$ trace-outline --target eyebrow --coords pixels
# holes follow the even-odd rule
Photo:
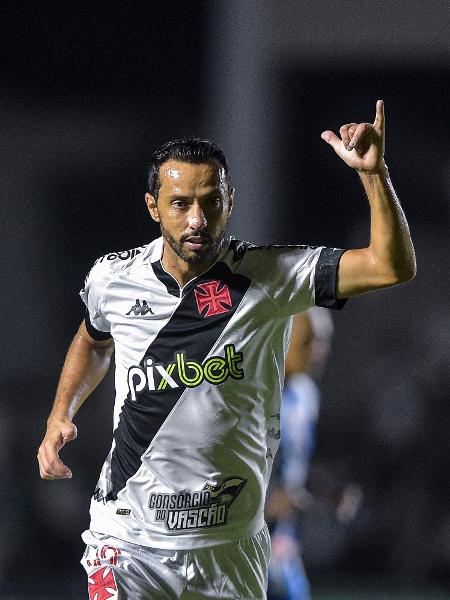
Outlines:
[[[221,195],[222,193],[223,192],[219,189],[221,188],[215,188],[215,189],[203,195],[198,196],[201,198],[207,198],[212,196]],[[191,196],[172,194],[167,198],[170,200],[189,200]]]

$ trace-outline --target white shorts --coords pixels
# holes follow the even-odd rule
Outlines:
[[[265,600],[267,592],[267,574],[270,555],[270,540],[268,530],[265,526],[261,531],[252,537],[224,544],[204,548],[187,550],[165,550],[150,548],[129,543],[107,535],[86,531],[82,536],[87,546],[81,562],[88,575],[89,600],[194,600],[208,599],[213,600]]]

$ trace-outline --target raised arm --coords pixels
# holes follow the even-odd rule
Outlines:
[[[383,100],[378,100],[376,106],[376,115],[374,123],[352,123],[344,125],[340,128],[340,138],[330,131],[324,131],[320,137],[330,144],[341,159],[351,167],[357,170],[367,195],[370,206],[371,218],[370,242],[369,247],[349,250],[344,253],[339,265],[337,294],[339,298],[349,297],[369,291],[398,284],[412,279],[416,272],[415,255],[407,221],[391,182],[384,158],[385,130],[384,105]]]
[[[47,422],[47,431],[37,454],[41,479],[59,479],[72,477],[71,470],[59,459],[59,452],[66,442],[74,440],[78,433],[72,419],[84,401],[104,377],[108,369],[114,348],[113,340],[99,341],[90,336],[83,320],[69,348],[62,371],[53,407]]]

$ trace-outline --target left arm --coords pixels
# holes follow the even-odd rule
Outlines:
[[[371,216],[370,245],[365,248],[349,250],[343,254],[339,265],[337,294],[339,298],[349,297],[369,291],[405,282],[413,278],[416,272],[415,255],[407,221],[394,190],[384,160],[384,106],[380,99],[377,103],[375,123],[366,123],[357,124],[353,123],[340,127],[341,140],[331,131],[322,132],[322,138],[331,145],[344,162],[358,171],[369,201]]]

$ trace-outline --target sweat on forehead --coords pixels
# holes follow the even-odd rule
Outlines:
[[[169,160],[162,164],[160,168],[159,179],[160,189],[168,186],[185,187],[189,187],[193,186],[198,187],[212,187],[227,189],[227,183],[226,174],[223,167],[215,161],[210,161],[202,163],[193,163],[174,160]]]

